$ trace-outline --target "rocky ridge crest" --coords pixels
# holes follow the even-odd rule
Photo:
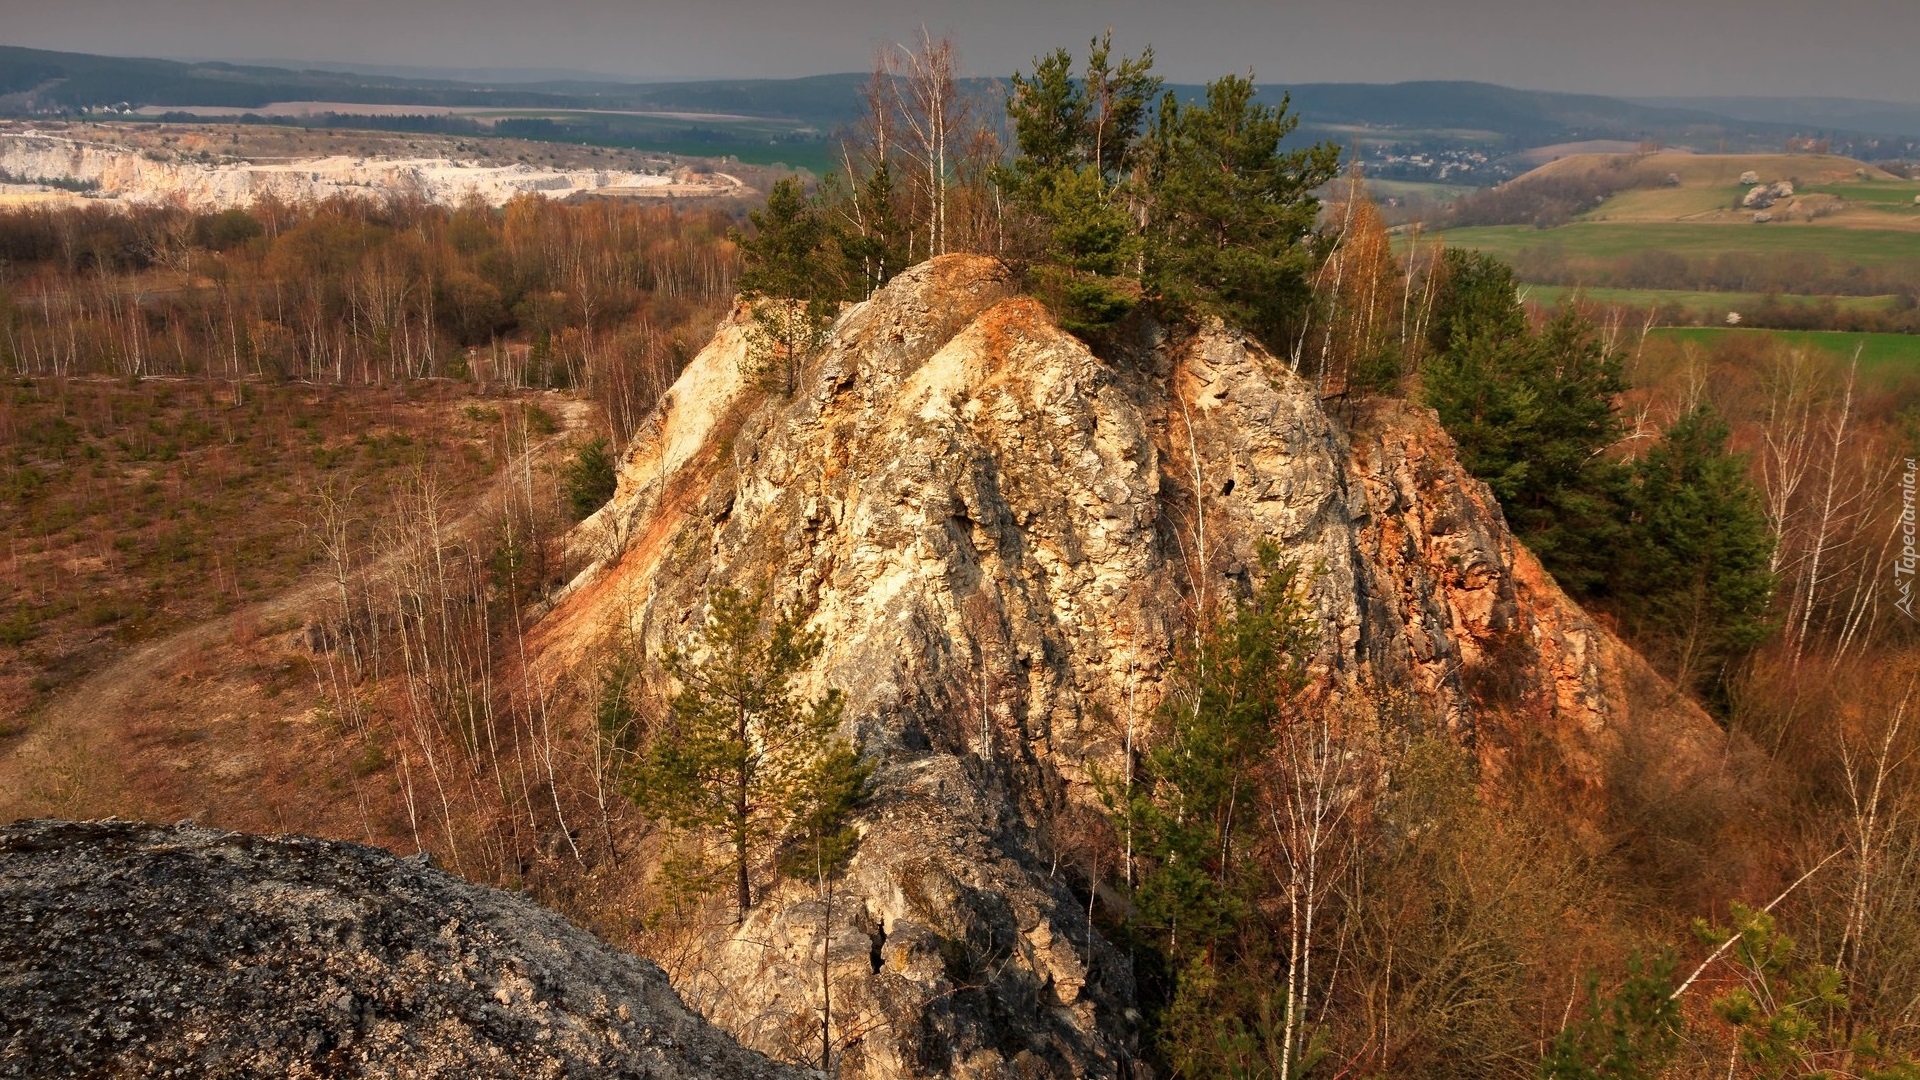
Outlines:
[[[595,560],[536,630],[543,664],[577,664],[619,632],[654,656],[697,626],[712,587],[770,582],[777,602],[802,606],[828,642],[808,681],[846,694],[845,727],[878,761],[878,796],[861,819],[862,843],[829,915],[808,885],[774,886],[741,927],[715,923],[670,973],[687,999],[751,1047],[794,1059],[818,1044],[823,936],[846,1077],[1114,1076],[1133,1050],[1132,971],[1090,921],[1084,870],[1060,872],[1091,851],[1070,829],[1098,817],[1094,772],[1118,773],[1128,730],[1143,727],[1194,607],[1248,590],[1262,540],[1305,569],[1324,636],[1316,666],[1337,695],[1384,703],[1475,746],[1493,769],[1513,744],[1544,739],[1558,751],[1574,788],[1603,797],[1607,762],[1626,741],[1657,742],[1671,761],[1697,760],[1712,746],[1712,724],[1567,598],[1509,533],[1491,493],[1464,471],[1432,413],[1400,401],[1359,402],[1332,417],[1312,386],[1247,338],[1217,325],[1108,364],[1063,330],[992,259],[950,255],[906,271],[870,300],[846,310],[790,398],[766,394],[743,377],[747,318],[738,311],[684,373],[625,459],[616,498],[574,535]]]

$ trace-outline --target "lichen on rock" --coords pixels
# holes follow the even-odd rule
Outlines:
[[[468,883],[426,864],[355,844],[118,822],[25,821],[0,829],[0,1077],[115,1076],[266,1077],[622,1077],[786,1080],[803,1074],[753,1053],[687,1010],[655,964],[626,955],[524,898]]]

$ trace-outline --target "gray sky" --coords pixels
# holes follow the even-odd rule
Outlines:
[[[647,78],[812,74],[866,68],[874,47],[915,34],[920,26],[954,33],[970,74],[1007,75],[1044,47],[1079,44],[1108,24],[1128,51],[1151,42],[1165,74],[1185,82],[1252,67],[1262,83],[1475,79],[1523,87],[1623,95],[1829,95],[1920,102],[1920,0],[1486,0],[905,0],[0,0],[0,41],[15,45],[144,56],[271,58],[435,67],[565,68]]]

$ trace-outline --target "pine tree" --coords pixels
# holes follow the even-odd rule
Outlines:
[[[569,505],[576,520],[588,517],[611,499],[617,486],[616,470],[605,439],[596,439],[584,445],[564,471],[563,482]]]
[[[801,797],[796,801],[794,824],[782,846],[779,867],[788,877],[813,878],[822,904],[821,979],[822,1002],[820,1070],[833,1074],[833,1022],[830,962],[835,881],[845,869],[857,846],[858,834],[850,822],[851,816],[871,796],[870,783],[874,768],[855,745],[836,740],[818,759],[801,787]]]
[[[1305,664],[1315,641],[1314,627],[1295,595],[1297,570],[1279,564],[1273,547],[1263,549],[1264,581],[1257,594],[1207,633],[1177,675],[1177,685],[1163,703],[1160,720],[1164,732],[1138,767],[1135,797],[1127,809],[1142,857],[1151,865],[1135,898],[1143,918],[1184,941],[1181,961],[1229,929],[1241,913],[1252,845],[1240,841],[1260,824],[1242,813],[1254,800],[1258,770],[1274,748],[1294,696],[1305,683]]]
[[[1339,148],[1330,143],[1284,152],[1280,143],[1299,125],[1285,97],[1277,108],[1258,102],[1251,78],[1230,75],[1207,85],[1204,103],[1183,106],[1171,93],[1163,99],[1150,140],[1146,292],[1171,311],[1195,309],[1215,314],[1257,336],[1277,353],[1287,353],[1288,335],[1311,303],[1310,276],[1317,258],[1306,241],[1316,227],[1319,204],[1312,191],[1337,176]]]
[[[1521,337],[1528,331],[1526,315],[1518,300],[1519,283],[1511,268],[1498,258],[1479,252],[1455,248],[1444,251],[1440,270],[1441,282],[1429,331],[1429,349],[1436,355],[1446,354],[1466,339],[1488,337],[1504,339]]]
[[[1032,77],[1015,74],[1007,109],[1018,155],[996,175],[1016,206],[1031,222],[1032,287],[1069,331],[1087,337],[1098,336],[1133,309],[1139,297],[1138,266],[1142,245],[1134,209],[1137,195],[1128,179],[1141,149],[1144,120],[1162,81],[1151,74],[1152,50],[1113,62],[1110,34],[1092,42],[1082,77],[1074,78],[1072,57],[1063,49],[1036,60]]]
[[[786,177],[773,185],[764,208],[750,212],[752,235],[736,235],[744,260],[738,288],[753,314],[754,326],[749,330],[747,365],[749,373],[784,395],[796,389],[800,366],[823,345],[847,287],[823,254],[830,238],[829,227],[816,200],[808,196],[798,180]]]
[[[705,628],[687,648],[668,651],[664,667],[681,685],[670,703],[667,720],[652,742],[638,780],[641,797],[661,817],[680,828],[718,831],[724,838],[735,888],[736,918],[743,919],[752,902],[751,881],[755,861],[796,823],[818,815],[824,798],[819,784],[844,784],[844,773],[823,772],[822,761],[833,762],[831,736],[839,721],[842,700],[836,689],[808,702],[796,692],[791,682],[821,652],[823,638],[804,629],[804,619],[790,610],[767,620],[768,593],[764,586],[749,595],[726,587],[712,594]]]
[[[864,180],[849,188],[837,175],[831,176],[823,187],[826,205],[833,211],[832,241],[842,263],[842,279],[857,284],[857,296],[848,296],[864,300],[907,266],[911,227],[902,216],[891,166],[882,160],[873,167]]]
[[[1626,980],[1610,994],[1601,994],[1597,976],[1590,975],[1587,982],[1587,1005],[1584,1017],[1564,1026],[1555,1038],[1539,1069],[1542,1080],[1656,1080],[1679,1046],[1683,1017],[1673,988],[1674,957],[1664,953],[1648,963],[1636,955],[1629,960]]]
[[[1089,166],[1056,174],[1031,203],[1049,225],[1051,238],[1047,256],[1034,270],[1034,290],[1055,312],[1063,328],[1084,337],[1098,335],[1122,319],[1137,303],[1138,285],[1126,279],[1140,248],[1133,219],[1095,168]]]
[[[1073,58],[1066,49],[1060,48],[1044,57],[1036,58],[1032,76],[1016,73],[1012,78],[1007,110],[1018,154],[1005,180],[1016,196],[1030,185],[1042,184],[1050,174],[1077,168],[1090,105],[1084,89],[1073,77]]]
[[[1748,477],[1744,457],[1728,451],[1729,428],[1710,407],[1700,406],[1679,419],[1633,470],[1628,504],[1631,514],[1623,555],[1620,602],[1637,637],[1660,646],[1678,683],[1719,697],[1727,663],[1763,639],[1769,628],[1765,616],[1775,582],[1768,566],[1773,542],[1759,494]]]
[[[1711,1013],[1731,1030],[1736,1045],[1727,1075],[1743,1064],[1742,1075],[1765,1077],[1859,1077],[1863,1080],[1918,1080],[1920,1064],[1865,1015],[1856,1013],[1847,978],[1841,970],[1806,954],[1792,937],[1780,930],[1773,913],[1734,901],[1730,906],[1732,925],[1724,928],[1697,918],[1693,930],[1702,943],[1725,951],[1725,962],[1738,976],[1710,1001]]]
[[[1181,1076],[1234,1075],[1241,1064],[1290,1041],[1284,1021],[1286,991],[1275,986],[1286,934],[1265,921],[1259,901],[1273,855],[1261,808],[1288,725],[1300,721],[1297,698],[1307,682],[1307,664],[1317,645],[1317,628],[1300,597],[1297,568],[1280,563],[1276,547],[1265,543],[1259,554],[1264,579],[1254,593],[1205,634],[1175,672],[1175,684],[1160,708],[1154,744],[1138,764],[1130,789],[1117,790],[1106,777],[1100,782],[1118,827],[1132,837],[1139,871],[1130,930],[1149,946],[1143,992],[1157,1012],[1156,1048]]]
[[[1568,591],[1586,598],[1606,592],[1620,538],[1620,497],[1626,474],[1603,454],[1623,432],[1614,397],[1626,388],[1619,355],[1607,349],[1594,325],[1572,308],[1563,309],[1539,334],[1531,333],[1514,292],[1511,270],[1483,256],[1449,253],[1445,297],[1436,315],[1433,343],[1439,351],[1421,370],[1425,397],[1458,445],[1461,464],[1491,487],[1515,532]]]

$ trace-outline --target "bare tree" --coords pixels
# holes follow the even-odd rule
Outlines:
[[[1312,710],[1281,733],[1276,761],[1277,775],[1266,787],[1268,824],[1280,857],[1275,866],[1276,884],[1286,899],[1288,932],[1285,997],[1279,1077],[1288,1080],[1304,1067],[1302,1056],[1308,1047],[1314,991],[1313,957],[1323,946],[1327,904],[1347,869],[1348,858],[1354,850],[1349,833],[1360,806],[1367,778],[1361,774],[1375,759],[1353,736],[1351,721],[1331,706]]]
[[[894,112],[909,137],[905,150],[916,164],[921,190],[927,257],[941,255],[947,251],[948,188],[951,180],[951,142],[954,132],[966,126],[967,108],[958,91],[956,80],[958,55],[950,35],[935,39],[923,28],[917,47],[901,46],[882,55],[887,84],[894,96]]]

